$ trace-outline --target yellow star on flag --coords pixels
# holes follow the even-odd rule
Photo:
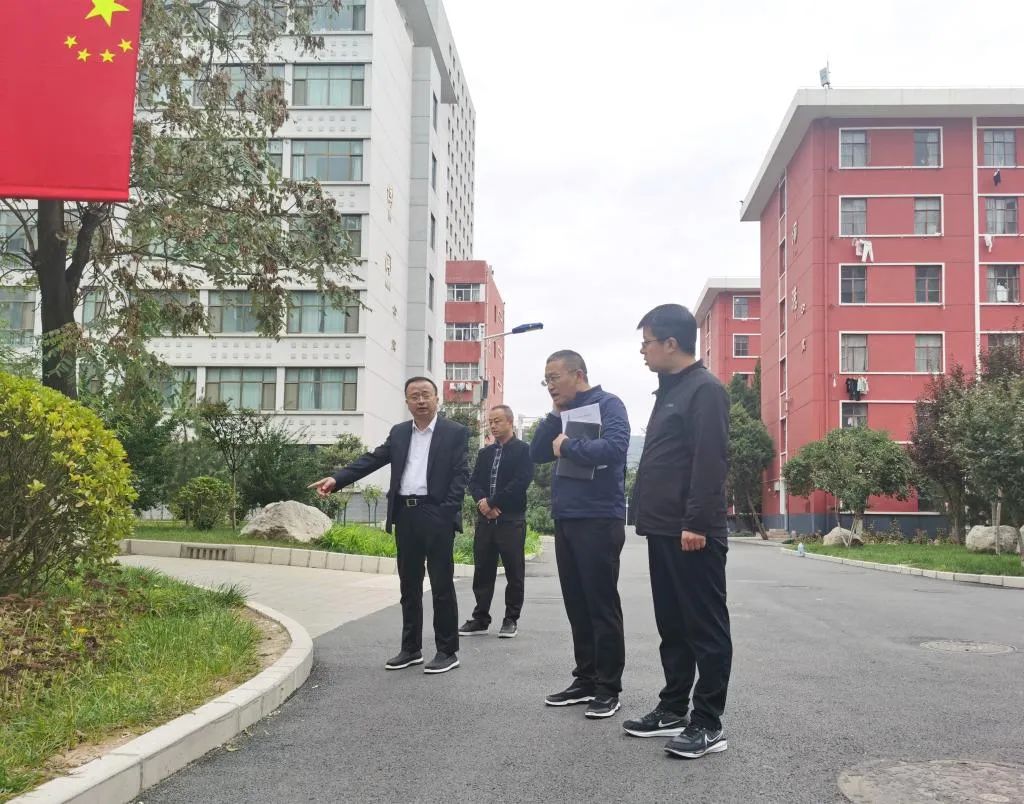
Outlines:
[[[114,54],[107,49],[106,49],[100,54],[103,62],[107,62],[112,63],[114,60]]]
[[[78,52],[78,60],[86,62],[91,55],[87,49],[83,49]]]
[[[124,53],[130,52],[133,48],[132,43],[128,40],[122,40],[119,45],[119,46]]]
[[[64,43],[68,48],[74,47],[77,43],[77,37],[72,35],[67,37]]]
[[[91,0],[93,7],[85,19],[89,19],[98,16],[102,18],[110,28],[112,24],[113,13],[129,11],[126,7],[118,3],[117,0]]]

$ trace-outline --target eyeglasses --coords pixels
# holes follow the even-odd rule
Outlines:
[[[430,393],[419,393],[415,394],[407,395],[406,399],[410,402],[428,401],[434,398],[434,395]]]
[[[562,375],[547,375],[540,381],[541,387],[549,387],[557,383],[562,379]]]
[[[652,343],[657,342],[662,342],[668,339],[656,338],[646,339],[641,341],[641,351],[646,350],[647,346]]]

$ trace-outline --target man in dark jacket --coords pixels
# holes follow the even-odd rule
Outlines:
[[[643,717],[623,723],[627,733],[639,737],[672,736],[664,750],[689,759],[728,749],[720,718],[725,706],[732,656],[732,646],[726,596],[727,513],[725,490],[729,450],[729,399],[724,387],[695,356],[697,323],[691,313],[681,305],[665,304],[651,310],[638,324],[643,333],[641,351],[650,370],[658,374],[659,384],[636,477],[630,511],[637,533],[647,537],[655,617],[661,639],[660,653],[666,682],[656,709]],[[692,718],[687,722],[692,687]]]
[[[486,635],[491,621],[489,610],[493,598],[499,555],[506,575],[505,612],[498,637],[511,639],[517,635],[519,619],[524,599],[526,516],[527,489],[533,478],[534,467],[527,444],[515,437],[513,410],[505,404],[490,409],[488,424],[494,443],[480,450],[468,490],[477,504],[478,513],[474,538],[474,567],[473,588],[476,604],[471,618],[458,630],[461,636]]]
[[[337,472],[310,485],[325,497],[385,466],[391,465],[386,530],[395,526],[403,624],[401,651],[384,665],[387,670],[397,670],[423,663],[422,640],[424,562],[430,579],[433,602],[436,656],[423,667],[426,674],[444,673],[458,666],[458,616],[454,580],[453,542],[455,532],[462,529],[461,510],[469,474],[468,459],[469,430],[465,426],[438,416],[437,386],[427,377],[412,377],[405,384],[406,404],[414,420],[395,425],[384,443]]]
[[[619,398],[589,384],[586,365],[579,353],[565,349],[551,355],[546,363],[544,381],[554,404],[554,410],[538,424],[530,448],[535,463],[559,460],[552,474],[552,513],[555,523],[555,553],[565,607],[571,627],[576,664],[573,683],[563,691],[546,696],[545,704],[558,707],[587,702],[586,717],[607,718],[618,710],[625,656],[622,609],[617,587],[621,551],[625,540],[625,510],[624,477],[630,429],[625,407]],[[566,418],[583,421],[597,413],[601,432],[595,438],[569,437],[564,432]]]

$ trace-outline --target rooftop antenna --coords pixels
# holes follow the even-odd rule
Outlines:
[[[830,68],[827,60],[825,67],[819,70],[820,85],[826,89],[831,89],[831,85]]]

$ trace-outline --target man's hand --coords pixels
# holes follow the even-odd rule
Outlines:
[[[681,535],[681,547],[683,551],[697,551],[705,548],[706,544],[706,537],[689,531],[683,531]]]
[[[560,434],[553,440],[552,445],[553,452],[556,457],[561,457],[561,445],[569,438],[564,433]]]
[[[487,519],[492,520],[496,520],[501,514],[501,510],[496,507],[491,507],[486,515],[485,515]]]
[[[487,498],[482,498],[478,503],[478,510],[483,516],[487,517],[492,509],[491,508],[488,503]]]
[[[327,497],[334,491],[336,483],[334,478],[329,476],[324,478],[309,485],[307,488],[315,489],[319,497]]]

